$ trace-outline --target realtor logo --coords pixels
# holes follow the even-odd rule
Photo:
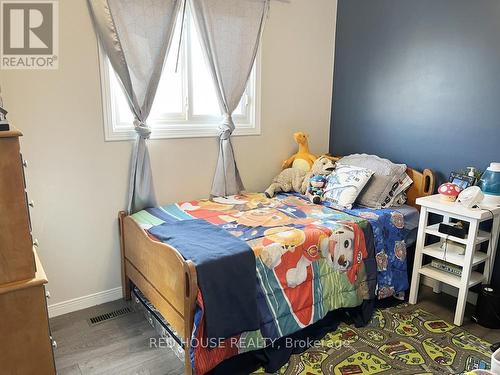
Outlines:
[[[0,2],[1,7],[0,18],[1,34],[0,69],[58,69],[58,2],[53,0],[43,1],[26,1],[20,0],[10,1],[4,0]]]

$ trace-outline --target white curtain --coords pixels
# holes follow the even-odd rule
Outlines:
[[[151,131],[146,122],[152,106],[166,56],[170,46],[177,16],[183,0],[88,0],[96,31],[102,46],[112,65],[117,75],[125,93],[131,110],[134,115],[134,126],[137,133],[137,138],[133,150],[130,171],[128,210],[131,213],[156,205],[149,154],[146,142],[150,135]]]
[[[211,192],[212,196],[226,196],[240,193],[244,188],[236,163],[230,137],[235,128],[231,115],[238,105],[245,90],[255,59],[264,23],[269,7],[269,0],[189,0],[194,19],[216,88],[219,103],[223,112],[223,120],[219,128],[219,155]]]

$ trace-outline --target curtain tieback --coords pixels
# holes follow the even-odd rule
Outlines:
[[[235,126],[233,121],[231,115],[227,114],[225,114],[222,123],[219,125],[218,130],[218,135],[220,139],[225,140],[229,139],[231,135],[235,129]]]
[[[151,134],[151,129],[146,123],[141,121],[137,119],[134,119],[133,124],[134,124],[134,128],[136,132],[141,138],[145,139],[149,139]]]

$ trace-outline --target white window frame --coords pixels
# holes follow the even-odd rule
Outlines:
[[[179,116],[173,115],[165,119],[148,121],[148,125],[152,128],[151,139],[190,138],[213,137],[218,135],[218,127],[222,120],[222,116],[196,116],[192,114],[192,98],[187,96],[189,82],[187,77],[191,72],[191,64],[188,51],[191,38],[189,28],[185,28],[185,36],[188,43],[184,43],[180,53],[186,56],[187,68],[183,78],[183,91],[182,95],[187,117],[192,120],[188,121],[185,115]],[[105,141],[128,141],[136,138],[136,134],[132,123],[118,123],[114,115],[116,104],[111,94],[109,61],[99,43],[98,48],[103,118]],[[257,54],[254,68],[250,77],[247,89],[250,93],[250,99],[245,92],[244,96],[248,109],[247,116],[232,115],[236,128],[232,136],[261,135],[260,123],[261,111],[261,55],[259,50]],[[169,53],[176,53],[176,46],[173,42]]]

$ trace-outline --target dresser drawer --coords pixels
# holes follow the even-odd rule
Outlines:
[[[2,375],[13,374],[19,375],[26,374],[55,374],[55,368],[52,349],[47,312],[45,291],[44,284],[23,288],[0,295],[0,309],[1,313],[0,326],[0,366]]]
[[[35,264],[33,256],[30,222],[25,191],[24,169],[21,156],[18,136],[5,137],[0,137],[0,211],[3,215],[0,215],[0,284],[8,283],[33,278],[35,274]]]

